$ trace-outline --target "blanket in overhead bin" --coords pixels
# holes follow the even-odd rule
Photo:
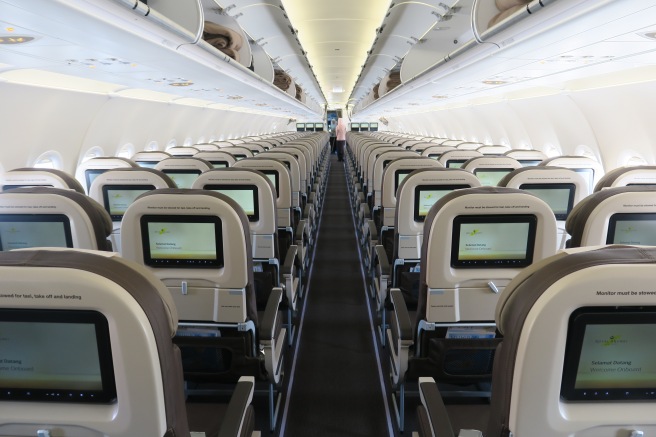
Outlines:
[[[243,37],[236,31],[216,23],[208,21],[204,21],[203,39],[214,47],[235,60],[239,61],[239,51],[243,44]]]
[[[291,85],[292,81],[291,77],[288,74],[281,70],[275,70],[274,77],[274,85],[283,90],[287,91]]]

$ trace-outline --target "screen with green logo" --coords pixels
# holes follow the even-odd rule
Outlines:
[[[656,308],[614,307],[590,307],[577,310],[570,317],[561,388],[561,399],[569,401],[611,401],[656,399]]]
[[[451,257],[451,267],[484,267],[493,268],[524,267],[532,263],[537,223],[537,218],[533,215],[489,215],[457,216],[453,222]]]
[[[618,213],[612,215],[609,220],[606,244],[612,244],[650,245],[656,245],[656,213]]]
[[[121,221],[123,216],[127,209],[139,195],[155,189],[155,186],[151,185],[102,185],[103,201],[105,208],[110,215],[113,221]]]
[[[99,312],[83,310],[0,309],[0,342],[2,346],[2,361],[0,365],[0,399],[13,401],[92,403],[113,403],[116,398],[116,392],[107,318]]]
[[[211,185],[205,185],[202,189],[215,191],[226,195],[239,204],[248,217],[250,221],[259,221],[258,191],[256,185],[246,185],[215,184]]]
[[[63,214],[0,214],[0,247],[2,251],[6,251],[14,249],[21,249],[37,247],[73,247],[71,230],[69,218]]]
[[[566,220],[573,206],[574,200],[575,184],[522,184],[519,188],[535,195],[548,204],[554,213],[557,220]]]
[[[423,222],[428,214],[431,207],[439,200],[447,194],[457,189],[470,188],[470,185],[419,185],[415,187],[414,210],[414,220],[418,222]]]
[[[219,268],[224,266],[222,236],[222,223],[220,218],[215,216],[181,215],[143,215],[140,220],[144,263],[152,267],[181,268]]]

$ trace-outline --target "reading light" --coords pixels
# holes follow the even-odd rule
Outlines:
[[[506,81],[498,80],[486,80],[482,82],[483,84],[492,85],[499,85],[507,83]]]
[[[35,37],[27,36],[15,36],[11,35],[13,36],[0,36],[0,44],[9,45],[21,44],[29,42],[35,39],[33,38]]]
[[[169,84],[170,86],[179,87],[184,87],[189,86],[193,84],[193,82],[174,82]]]

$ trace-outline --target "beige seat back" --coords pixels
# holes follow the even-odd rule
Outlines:
[[[29,168],[17,168],[0,174],[0,191],[18,188],[41,186],[65,189],[73,190],[85,195],[84,188],[76,179],[64,171],[53,169]]]
[[[108,238],[113,228],[111,218],[102,205],[83,194],[65,189],[41,187],[15,189],[0,193],[0,240],[3,250],[37,247],[63,247],[112,251],[112,246]]]
[[[432,207],[425,221],[421,259],[421,272],[417,321],[433,322],[488,321],[494,320],[494,308],[505,287],[524,267],[554,254],[557,248],[556,241],[557,230],[555,217],[548,205],[538,198],[525,192],[508,188],[482,187],[454,191],[444,196]]]
[[[134,161],[125,158],[113,157],[95,157],[87,160],[79,164],[76,170],[75,177],[80,183],[88,194],[89,188],[95,177],[109,169],[120,168],[139,167]]]
[[[171,157],[158,162],[154,168],[164,173],[174,181],[177,187],[183,189],[191,187],[195,179],[203,172],[213,168],[211,163],[203,159],[192,157]]]
[[[656,296],[653,292],[656,252],[653,248],[611,247],[564,252],[526,269],[511,282],[502,295],[496,310],[497,327],[504,337],[494,361],[490,422],[485,436],[503,436],[508,435],[540,437],[605,437],[650,435],[656,432],[654,381],[652,374],[655,331],[654,324]]]
[[[566,224],[566,230],[572,236],[567,247],[594,246],[598,245],[611,244],[656,245],[656,187],[641,186],[610,188],[594,193],[577,204],[568,217]]]

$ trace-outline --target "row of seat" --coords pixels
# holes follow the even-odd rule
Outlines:
[[[168,348],[172,353],[160,370],[173,380],[189,400],[201,395],[222,393],[225,385],[234,397],[246,390],[241,417],[248,426],[239,426],[238,433],[218,434],[218,428],[208,428],[201,423],[214,414],[208,405],[187,412],[207,435],[252,435],[252,385],[259,380],[268,385],[270,429],[276,426],[285,352],[294,338],[295,311],[302,296],[303,273],[309,266],[315,229],[309,229],[307,219],[319,219],[328,167],[326,134],[301,136],[224,168],[208,169],[197,176],[190,189],[179,189],[163,170],[138,167],[126,160],[92,159],[82,164],[77,176],[86,180],[88,170],[102,170],[90,181],[88,197],[63,172],[28,169],[7,172],[2,179],[3,191],[0,195],[0,239],[3,251],[37,246],[70,247],[94,250],[89,254],[69,249],[22,251],[28,260],[45,258],[43,266],[60,267],[55,261],[62,260],[65,269],[100,271],[100,276],[109,277],[107,291],[119,287],[150,304],[160,299],[165,314],[146,316],[168,327]],[[157,435],[147,424],[132,425],[129,412],[153,394],[151,389],[136,397],[130,392],[142,386],[125,382],[152,373],[136,371],[101,350],[102,379],[105,384],[105,366],[121,367],[115,378],[116,392],[74,391],[75,381],[32,399],[47,403],[9,419],[39,383],[29,378],[15,385],[16,393],[7,395],[12,406],[0,424],[16,423],[16,429],[48,432],[51,427],[74,429],[83,426],[103,435]],[[79,308],[85,308],[88,292],[77,292],[85,280],[88,288],[94,288],[99,276],[71,275],[78,283],[59,281],[59,276],[40,277],[44,288],[55,284],[59,292],[45,292],[32,285],[31,296],[53,296],[29,302],[21,299],[28,322],[38,313],[51,314],[66,306],[70,299],[83,300]],[[102,325],[112,350],[127,342],[135,361],[141,356],[134,351],[159,351],[159,345],[130,342],[130,326],[113,326],[119,318],[113,311],[124,311],[111,301],[127,299],[118,295],[106,299],[101,296],[90,306],[101,315],[92,318],[97,330]],[[49,420],[50,396],[59,399],[70,394],[104,399],[96,417],[76,422],[67,408],[55,408],[58,419]],[[164,404],[153,404],[163,416],[147,413],[157,425],[168,429],[158,435],[188,435],[185,418]],[[1,308],[14,308],[15,293],[0,293]],[[299,162],[310,156],[306,178],[301,184]],[[247,376],[248,389],[235,388],[234,383]],[[143,286],[149,280],[159,295],[152,295]],[[121,257],[100,254],[118,247]],[[168,376],[178,366],[177,348],[181,350],[182,367]],[[145,278],[131,280],[130,268]],[[140,320],[139,310],[124,317]],[[161,391],[162,381],[154,381],[154,389]],[[302,213],[301,206],[313,211],[312,215]],[[228,417],[237,417],[237,411],[228,410]],[[66,188],[50,188],[60,183],[67,183]],[[296,190],[298,203],[294,202],[292,191]],[[115,264],[127,266],[116,272]],[[113,167],[119,161],[130,165]]]
[[[369,269],[372,297],[376,299],[380,317],[381,344],[389,350],[391,379],[400,430],[404,428],[405,386],[431,376],[441,384],[442,395],[449,398],[468,396],[489,398],[493,362],[499,344],[504,341],[495,314],[513,280],[526,268],[552,257],[570,234],[569,247],[611,243],[652,244],[650,221],[655,224],[653,190],[649,187],[607,188],[588,196],[589,183],[571,168],[589,168],[599,176],[600,170],[585,158],[568,157],[544,161],[540,167],[523,167],[507,157],[469,156],[463,168],[449,168],[441,159],[448,154],[464,159],[461,155],[471,151],[445,151],[436,161],[363,134],[350,134],[347,161],[354,213],[359,220],[363,262]],[[601,185],[630,180],[637,174],[650,174],[654,169],[615,169],[613,177],[602,178]],[[482,187],[476,171],[506,171],[497,187]],[[612,224],[612,216],[621,223],[620,228]],[[610,228],[621,229],[616,239]],[[560,163],[563,167],[552,167],[550,163]],[[484,417],[490,412],[486,405]]]

